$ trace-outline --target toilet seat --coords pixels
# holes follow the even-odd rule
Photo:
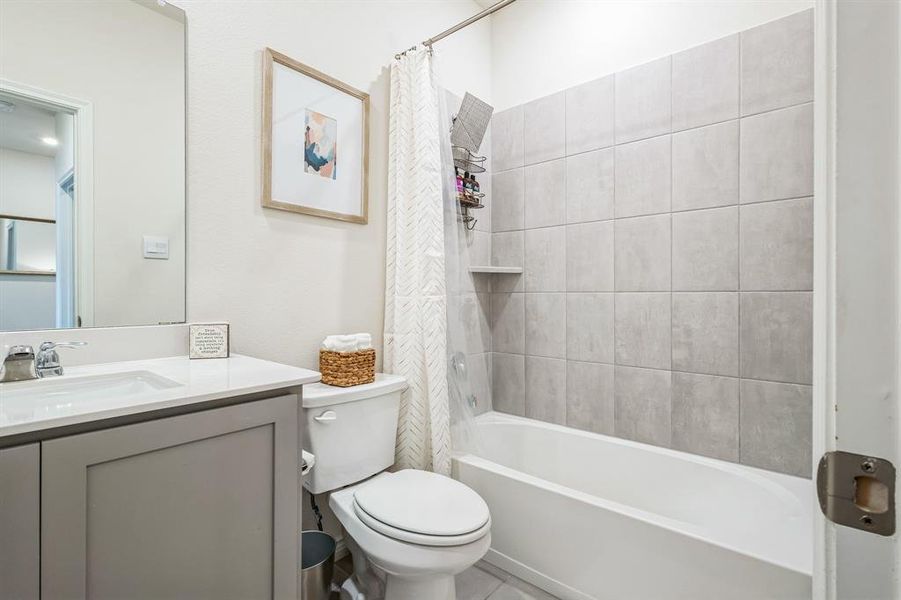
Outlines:
[[[355,513],[366,526],[392,539],[427,546],[454,546],[468,544],[485,536],[490,530],[490,514],[486,503],[476,492],[458,481],[438,474],[410,469],[388,474],[361,486],[355,491],[353,504]]]

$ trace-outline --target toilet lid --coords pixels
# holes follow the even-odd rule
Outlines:
[[[372,519],[393,529],[400,530],[421,536],[468,537],[489,525],[490,516],[487,504],[477,493],[465,485],[448,477],[429,472],[409,469],[378,478],[356,490],[354,494],[355,505]]]

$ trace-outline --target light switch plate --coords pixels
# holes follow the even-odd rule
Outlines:
[[[163,236],[143,235],[143,257],[147,259],[157,259],[168,260],[169,256],[169,238]]]

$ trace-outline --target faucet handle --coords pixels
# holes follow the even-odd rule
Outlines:
[[[77,348],[87,345],[87,342],[79,341],[73,342],[44,342],[40,345],[39,350],[35,358],[35,364],[37,373],[39,377],[52,376],[58,376],[63,374],[63,368],[60,364],[59,360],[59,356],[55,349],[60,348]]]
[[[76,348],[86,346],[88,342],[80,341],[74,341],[72,342],[43,342],[39,348],[39,352],[43,352],[55,349],[56,348]]]

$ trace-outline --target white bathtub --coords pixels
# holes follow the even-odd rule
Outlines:
[[[811,598],[813,486],[808,480],[499,413],[485,413],[476,420],[483,447],[478,456],[463,453],[454,458],[454,476],[476,490],[488,502],[492,517],[492,546],[486,560],[566,600],[709,599],[713,600]]]

